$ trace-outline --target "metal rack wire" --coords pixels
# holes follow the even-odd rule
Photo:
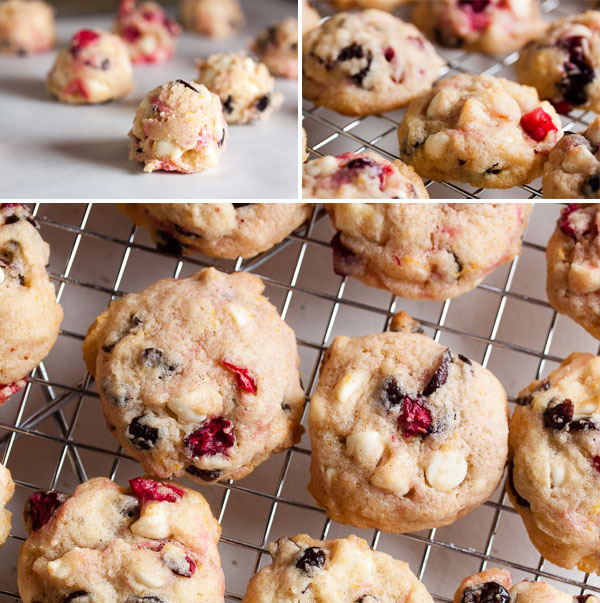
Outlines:
[[[347,117],[303,99],[303,127],[307,130],[310,159],[325,155],[337,155],[347,152],[373,151],[390,160],[399,159],[397,129],[403,118],[404,109],[383,114],[359,117]],[[501,57],[485,56],[470,52],[448,50],[436,45],[439,54],[449,62],[439,76],[444,78],[463,73],[479,73],[517,80],[512,65],[518,60],[518,51]],[[483,199],[500,198],[531,199],[542,198],[541,178],[529,184],[507,190],[499,190],[476,188],[462,183],[425,181],[430,197],[440,199]],[[591,9],[600,9],[600,3],[596,0],[542,0],[542,10],[546,18],[550,20]],[[589,111],[574,110],[561,118],[564,130],[577,132],[586,129],[596,116]],[[399,14],[410,22],[408,9],[400,9]],[[327,5],[323,1],[318,9]]]
[[[51,269],[51,278],[57,285],[57,298],[64,302],[69,292],[98,294],[104,303],[126,293],[124,285],[130,277],[132,259],[137,254],[150,254],[153,263],[163,262],[164,276],[183,276],[211,264],[227,271],[241,270],[255,273],[263,279],[283,318],[289,320],[290,310],[300,297],[310,308],[325,303],[323,328],[317,337],[298,330],[297,334],[308,396],[314,389],[322,356],[336,331],[340,312],[350,310],[364,313],[386,328],[394,312],[404,302],[393,295],[368,289],[367,302],[355,294],[355,281],[337,277],[319,281],[317,288],[306,283],[304,275],[314,267],[315,252],[329,255],[328,242],[331,233],[324,210],[316,207],[309,222],[271,251],[248,261],[220,262],[165,256],[153,248],[145,232],[131,226],[128,220],[107,206],[90,203],[80,208],[79,220],[52,219],[53,204],[35,205],[33,210],[46,238],[61,242]],[[121,482],[141,472],[139,466],[123,454],[103,426],[100,443],[87,442],[80,434],[81,423],[94,422],[89,413],[98,412],[98,395],[81,359],[68,372],[72,379],[65,378],[60,360],[65,345],[75,344],[78,352],[87,327],[71,328],[72,321],[64,321],[58,344],[48,358],[34,370],[25,388],[4,405],[0,419],[2,462],[10,468],[17,484],[17,492],[10,507],[14,512],[11,536],[0,552],[4,570],[0,572],[0,599],[18,601],[15,568],[17,546],[26,538],[18,518],[23,503],[32,490],[53,488],[70,493],[76,484],[100,473]],[[286,523],[289,511],[309,512],[312,519],[300,528],[322,538],[339,534],[340,525],[331,522],[303,491],[294,491],[298,459],[305,466],[310,451],[305,440],[254,471],[267,479],[262,481],[250,479],[204,487],[193,486],[202,491],[223,526],[222,547],[244,555],[244,568],[235,561],[225,571],[228,582],[227,601],[240,601],[252,572],[268,562],[268,543],[283,531],[295,529]],[[456,302],[448,300],[436,306],[437,316],[424,310],[413,312],[436,340],[449,336],[480,346],[481,356],[477,358],[486,367],[494,351],[505,350],[535,361],[536,367],[530,378],[541,376],[546,364],[560,362],[562,355],[550,353],[558,317],[544,299],[512,289],[520,258],[516,258],[501,274],[496,284],[484,283],[477,289],[488,297],[485,312],[492,318],[488,333],[454,327],[449,318]],[[422,580],[435,563],[432,559],[440,550],[472,563],[461,575],[453,576],[449,588],[431,592],[438,601],[450,601],[450,594],[463,577],[491,563],[505,566],[522,576],[549,580],[571,593],[600,592],[600,582],[577,571],[568,572],[547,565],[542,558],[531,564],[494,553],[502,519],[516,514],[501,490],[481,507],[487,512],[485,524],[478,527],[481,546],[469,546],[440,534],[440,530],[392,536],[376,531],[346,530],[366,536],[374,548],[384,548],[382,538],[391,538],[413,554],[412,568]],[[528,313],[552,312],[542,346],[526,345],[500,337],[508,301],[520,302]],[[89,272],[84,261],[92,252],[100,252],[110,265],[101,274]],[[543,261],[544,246],[526,238],[523,251],[534,255],[536,269]],[[252,516],[251,505],[245,504],[241,510],[234,500],[241,495],[263,509],[260,521]],[[282,257],[289,269],[285,278],[273,262]],[[242,528],[246,521],[254,523],[251,538]],[[105,215],[111,229],[98,227]]]

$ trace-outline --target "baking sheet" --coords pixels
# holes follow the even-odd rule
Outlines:
[[[69,106],[51,99],[45,88],[45,78],[53,63],[56,51],[24,58],[0,56],[0,160],[2,164],[0,194],[4,198],[66,198],[257,199],[296,198],[298,187],[298,86],[296,81],[278,78],[275,86],[285,97],[284,105],[265,122],[231,126],[228,145],[216,168],[192,175],[160,172],[143,173],[143,164],[128,160],[128,134],[138,104],[148,91],[169,80],[195,78],[194,59],[212,53],[244,49],[264,26],[289,16],[297,17],[297,4],[280,0],[246,0],[243,4],[248,23],[241,35],[228,40],[215,40],[187,33],[180,37],[176,57],[166,64],[134,66],[135,90],[126,98],[103,105]],[[59,47],[64,47],[74,32],[83,27],[111,29],[114,16],[97,15],[77,18],[64,16],[57,19]]]

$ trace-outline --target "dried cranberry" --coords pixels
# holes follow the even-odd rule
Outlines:
[[[330,242],[333,253],[333,264],[334,272],[340,276],[346,276],[361,275],[364,271],[364,265],[360,257],[356,255],[342,243],[340,230],[334,236]]]
[[[86,47],[100,38],[100,35],[96,32],[92,30],[85,29],[79,31],[72,37],[71,44],[71,52],[74,54],[78,54],[82,49]]]
[[[398,418],[398,422],[404,430],[404,434],[406,438],[417,435],[427,435],[431,433],[432,419],[430,410],[425,407],[423,401],[419,398],[414,400],[408,396],[405,396],[401,413]]]
[[[520,124],[524,131],[532,138],[538,142],[544,141],[549,132],[558,130],[557,126],[553,123],[551,116],[548,113],[544,111],[542,107],[539,107],[521,117]]]
[[[130,486],[133,493],[136,497],[141,506],[153,501],[165,501],[171,503],[177,502],[183,496],[185,492],[181,489],[171,484],[157,481],[151,479],[139,477],[129,481]]]
[[[560,217],[558,221],[558,225],[561,231],[568,236],[577,241],[578,235],[574,228],[570,225],[570,218],[571,214],[581,209],[578,203],[570,203],[566,208],[562,209]],[[589,232],[587,231],[582,234],[586,234]]]
[[[234,445],[235,439],[232,422],[221,417],[217,417],[211,419],[200,428],[185,438],[184,442],[190,453],[191,458],[198,458],[206,455],[227,454],[228,449]]]
[[[133,26],[129,26],[124,28],[120,35],[126,40],[131,43],[135,42],[141,35],[140,31],[137,27]]]
[[[583,419],[572,420],[568,425],[568,430],[577,432],[582,431],[598,430],[598,426],[593,420],[582,418]]]
[[[382,403],[386,408],[388,410],[403,403],[407,393],[403,392],[395,378],[391,377],[384,381],[381,398]]]
[[[560,430],[564,429],[572,419],[574,410],[571,401],[567,399],[561,402],[557,403],[550,402],[543,415],[545,427]]]
[[[146,450],[153,448],[158,438],[158,428],[153,427],[140,423],[140,419],[144,417],[141,416],[134,418],[129,426],[128,431],[132,444],[139,449]]]
[[[591,462],[594,468],[599,472],[600,472],[600,456],[594,456],[591,458]]]
[[[586,86],[595,79],[595,71],[583,48],[583,42],[587,39],[582,36],[573,36],[560,41],[559,46],[568,53],[568,59],[563,65],[566,75],[558,84],[559,89],[561,89],[563,98],[572,105],[577,106],[585,104],[588,100],[588,96],[585,90]]]
[[[0,405],[7,401],[10,397],[22,389],[22,385],[15,383],[10,384],[0,384]]]
[[[309,572],[311,568],[322,568],[326,559],[325,551],[323,549],[316,547],[310,547],[305,550],[300,558],[296,561],[295,567],[307,573]]]
[[[510,603],[510,595],[506,589],[500,584],[496,582],[487,582],[482,584],[478,584],[465,588],[462,594],[461,603]]]
[[[385,59],[389,62],[390,62],[394,59],[395,55],[395,50],[391,47],[389,47],[385,49],[384,53]]]
[[[174,573],[180,576],[188,578],[192,577],[196,570],[196,565],[194,561],[187,555],[185,557],[185,562],[180,563],[167,557],[163,557],[163,560],[167,568],[168,568]]]
[[[224,360],[223,359],[222,363],[225,367],[236,374],[237,378],[238,387],[252,394],[256,394],[257,390],[256,382],[253,377],[249,375],[248,369],[239,367]]]
[[[600,174],[593,174],[584,184],[583,190],[585,197],[590,198],[598,198],[598,193],[600,190]]]
[[[25,515],[30,522],[33,531],[37,531],[47,523],[52,517],[55,512],[66,500],[65,496],[52,491],[36,491],[30,495],[28,502],[25,509]]]
[[[436,371],[423,391],[423,396],[429,396],[446,383],[448,376],[448,368],[451,358],[451,353],[447,348]]]
[[[192,465],[188,466],[185,470],[189,474],[208,482],[217,480],[222,476],[223,471],[219,469],[209,470],[200,469]]]
[[[490,0],[459,0],[458,4],[463,8],[470,8],[473,12],[480,13],[486,9],[490,2]]]

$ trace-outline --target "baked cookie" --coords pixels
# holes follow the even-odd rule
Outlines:
[[[10,471],[5,466],[0,464],[0,545],[4,544],[10,533],[12,513],[4,508],[12,498],[15,490],[15,485],[12,479]]]
[[[307,135],[306,131],[303,127],[302,130],[302,138],[301,153],[303,162],[306,162],[308,160],[309,156],[308,148],[307,143]]]
[[[136,223],[148,229],[154,241],[161,250],[176,254],[202,253],[215,257],[234,259],[238,257],[249,258],[268,250],[280,242],[310,217],[312,210],[310,204],[304,203],[265,204],[197,203],[163,203],[141,204],[128,203],[117,206]]]
[[[129,133],[130,141],[129,159],[144,163],[144,172],[160,170],[188,173],[197,172],[215,166],[226,147],[228,129],[219,97],[200,84],[178,80],[169,82],[150,91],[141,102],[136,112],[132,128]]]
[[[529,204],[513,203],[485,204],[402,204],[380,204],[350,203],[346,204],[331,204],[326,206],[337,233],[332,241],[334,269],[338,275],[355,277],[368,285],[388,290],[404,298],[440,300],[457,297],[473,289],[495,268],[510,261],[520,253],[522,235],[527,226],[531,208]]]
[[[244,603],[295,603],[301,601],[320,603],[385,603],[433,603],[433,599],[405,562],[396,560],[386,553],[371,550],[366,541],[353,535],[346,538],[323,541],[316,540],[304,534],[292,538],[284,537],[269,546],[273,562],[252,577],[243,600]]]
[[[519,60],[515,64],[516,73],[520,82],[537,88],[540,97],[551,101],[560,113],[568,113],[572,108],[593,110],[600,113],[600,11],[588,11],[553,21],[545,33],[525,47],[520,54]]]
[[[247,123],[258,120],[265,120],[277,109],[281,106],[283,99],[282,95],[274,90],[274,80],[266,66],[258,62],[243,52],[211,55],[207,58],[197,60],[198,75],[195,83],[204,85],[212,92],[218,95],[222,103],[224,115],[228,123]]]
[[[0,203],[0,405],[24,386],[24,377],[46,357],[55,343],[63,317],[62,307],[56,302],[54,286],[50,282],[46,268],[49,258],[49,247],[38,234],[38,226],[26,207],[17,203]]]
[[[599,234],[600,224],[600,204],[580,204],[574,203],[563,209],[557,225],[548,243],[546,251],[547,271],[546,289],[549,301],[556,310],[569,316],[596,338],[600,340],[600,238]]]
[[[590,594],[575,596],[562,592],[545,582],[539,581],[524,580],[513,585],[511,573],[503,569],[492,568],[464,579],[454,596],[454,603],[516,603],[517,601],[525,603],[581,603],[589,601],[589,603],[598,603],[600,599]]]
[[[246,273],[225,274],[209,267],[188,278],[162,280],[112,303],[90,328],[84,342],[84,357],[89,371],[96,379],[108,427],[128,453],[141,463],[146,471],[159,477],[186,476],[201,482],[242,478],[274,453],[279,452],[298,442],[303,430],[300,424],[304,400],[298,369],[299,360],[294,333],[281,319],[275,307],[261,294],[265,286],[259,278]]]
[[[543,381],[534,381],[520,393],[510,425],[509,443],[510,473],[506,490],[513,505],[523,520],[531,541],[544,557],[556,565],[566,568],[578,567],[581,571],[597,573],[600,569],[600,526],[597,521],[598,504],[598,489],[600,485],[600,358],[589,354],[573,353]]]
[[[539,0],[418,0],[412,16],[413,22],[432,40],[443,46],[491,54],[506,53],[518,50],[544,30],[546,25],[541,16]]]
[[[600,199],[600,117],[597,117],[587,129],[579,134],[568,132],[552,150],[544,167],[543,192],[545,198],[576,199]]]
[[[297,79],[298,75],[298,22],[292,18],[287,18],[278,24],[270,26],[260,32],[256,39],[251,45],[251,49],[266,66],[274,76]]]
[[[414,167],[420,176],[434,180],[445,180],[469,183],[472,187],[507,188],[527,184],[541,175],[549,153],[563,134],[560,118],[550,103],[540,101],[535,89],[517,84],[508,80],[485,75],[462,74],[443,80],[431,91],[414,100],[409,107],[398,130],[401,160]]]
[[[315,8],[310,4],[309,0],[302,0],[302,22],[303,34],[315,28],[318,24],[321,18],[319,14]]]
[[[54,65],[47,78],[47,90],[61,102],[71,104],[92,104],[101,103],[120,98],[129,93],[134,87],[132,68],[127,48],[121,39],[117,36],[105,31],[84,29],[79,31],[72,37],[69,47],[60,51],[56,58]]]
[[[56,40],[54,12],[51,6],[42,0],[6,0],[0,3],[0,54],[5,54],[23,56],[46,51],[54,47]]]
[[[434,48],[416,28],[385,12],[373,9],[354,13],[338,13],[304,36],[303,43],[303,95],[315,103],[347,115],[360,115],[380,113],[400,108],[431,88],[445,62],[436,52]]]
[[[37,491],[30,495],[23,517],[30,535],[19,552],[18,587],[23,603],[108,602],[126,602],[207,601],[224,602],[224,579],[217,545],[221,529],[206,501],[199,493],[174,484],[140,477],[129,481],[131,487],[123,488],[106,478],[94,478],[78,486],[71,497],[54,492]]]
[[[245,19],[240,5],[239,0],[181,0],[180,5],[180,18],[185,29],[211,37],[218,38],[232,37],[245,25]]]
[[[369,8],[392,11],[398,6],[405,3],[410,0],[331,0],[332,5],[339,10],[346,10],[352,8]]]
[[[373,199],[379,198],[392,199],[428,199],[429,197],[421,179],[412,168],[399,161],[391,162],[375,153],[368,152],[364,153],[346,153],[337,157],[325,156],[314,159],[305,164],[303,172],[302,190],[304,198],[329,198],[348,199],[352,198]]]
[[[394,331],[354,338],[337,337],[325,355],[317,388],[311,399],[309,410],[311,457],[309,491],[332,520],[362,528],[375,528],[394,533],[416,531],[450,524],[484,502],[495,490],[503,474],[507,454],[508,410],[505,392],[493,374],[475,362],[442,346],[423,334],[419,324],[402,312],[391,325]]]
[[[162,7],[156,1],[121,0],[114,31],[123,39],[127,46],[133,63],[159,63],[169,60],[175,52],[176,40],[180,32],[179,27],[176,22],[168,17]]]

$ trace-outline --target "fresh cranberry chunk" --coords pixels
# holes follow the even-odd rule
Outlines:
[[[161,502],[164,501],[172,503],[177,502],[184,494],[183,490],[171,484],[156,481],[151,479],[139,477],[129,481],[132,492],[138,500],[141,506],[153,501]]]
[[[565,100],[560,100],[562,101],[553,101],[553,105],[557,112],[563,115],[567,114],[572,110],[572,106],[569,102]]]
[[[242,368],[223,360],[222,363],[225,367],[236,374],[238,386],[244,390],[252,394],[256,394],[257,390],[256,382],[253,377],[249,375],[248,369]]]
[[[394,59],[395,55],[395,50],[391,47],[389,47],[385,49],[384,53],[385,59],[389,62],[390,62]]]
[[[232,422],[221,417],[217,417],[211,419],[200,428],[185,438],[184,442],[190,453],[191,458],[198,458],[206,455],[227,454],[228,449],[234,445],[235,439]]]
[[[404,399],[402,411],[398,418],[398,423],[404,428],[404,434],[406,438],[417,435],[426,435],[430,433],[432,424],[432,419],[431,412],[424,405],[423,401],[419,398],[414,400],[407,396]]]
[[[29,498],[25,512],[31,523],[33,531],[37,531],[42,527],[50,520],[57,509],[63,504],[65,497],[56,492],[36,491]]]
[[[538,142],[543,141],[550,131],[558,131],[557,127],[553,122],[551,116],[542,109],[542,107],[538,107],[529,113],[523,115],[520,121],[520,124],[524,131],[532,138]]]
[[[79,53],[82,49],[86,47],[100,38],[100,35],[96,32],[92,30],[85,29],[79,31],[72,37],[71,44],[71,52],[75,54]]]
[[[565,234],[575,240],[590,233],[591,229],[591,220],[587,222],[587,224],[583,229],[580,227],[578,228],[572,223],[571,218],[572,214],[578,211],[580,207],[578,203],[572,203],[562,210],[558,223],[560,230]]]
[[[140,31],[137,27],[133,26],[128,26],[122,30],[121,35],[124,39],[131,43],[135,42],[141,35]]]
[[[486,9],[490,2],[490,0],[459,0],[459,5],[463,8],[467,8],[471,9],[474,13],[481,13]]]
[[[8,400],[12,395],[16,393],[22,389],[22,385],[18,383],[14,383],[10,384],[0,384],[0,404],[2,404]]]

